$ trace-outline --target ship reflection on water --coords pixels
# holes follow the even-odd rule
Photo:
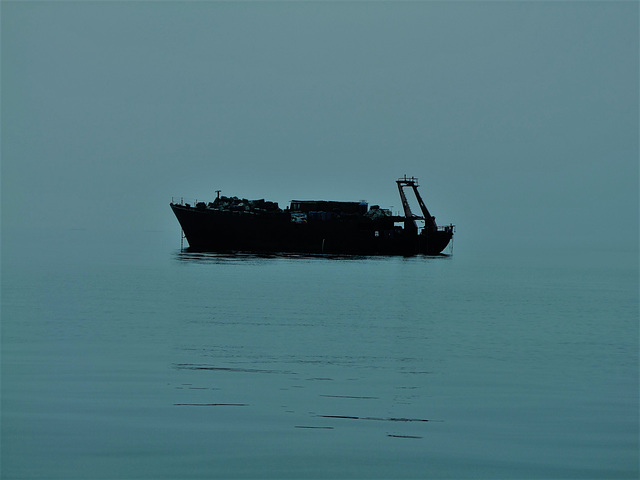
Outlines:
[[[212,264],[217,263],[230,263],[234,262],[243,263],[255,263],[270,260],[320,260],[352,262],[365,260],[392,261],[393,258],[408,259],[421,259],[426,260],[451,258],[453,254],[447,253],[443,253],[436,255],[413,255],[389,257],[374,255],[364,255],[293,253],[269,253],[235,252],[220,253],[214,252],[204,252],[187,247],[174,253],[174,258],[178,261],[188,263],[208,263]]]

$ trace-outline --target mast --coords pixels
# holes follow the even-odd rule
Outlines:
[[[413,180],[407,180],[406,174],[403,178],[405,179],[401,178],[396,181],[398,188],[404,212],[405,219],[404,221],[405,227],[404,225],[405,230],[413,233],[417,233],[417,229],[416,218],[412,212],[404,191],[403,187]]]
[[[417,178],[416,183],[412,184],[413,191],[419,204],[421,210],[425,221],[425,227],[430,231],[437,230],[437,225],[435,221],[435,217],[431,216],[431,215],[423,201],[418,191]]]
[[[416,220],[425,220],[425,227],[429,231],[433,231],[437,230],[437,225],[434,218],[428,210],[418,191],[418,179],[414,177],[409,178],[405,175],[404,177],[397,180],[397,183],[401,199],[405,215],[405,229],[409,229],[413,231],[417,231],[417,227]],[[404,191],[404,187],[411,187],[417,200],[423,216],[421,217],[417,216],[412,213]]]

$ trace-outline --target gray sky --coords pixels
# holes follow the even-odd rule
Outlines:
[[[638,245],[638,2],[237,2],[2,2],[2,225],[4,234],[23,227],[174,231],[178,225],[167,204],[173,195],[210,200],[220,188],[225,195],[276,200],[284,207],[291,199],[364,200],[397,210],[400,205],[394,180],[404,174],[420,177],[422,195],[439,222],[458,224],[456,246],[499,243],[585,244],[617,248]]]

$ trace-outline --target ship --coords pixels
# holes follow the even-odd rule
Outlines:
[[[221,196],[221,190],[216,190],[216,198],[211,202],[188,202],[172,199],[170,206],[182,229],[182,235],[188,242],[190,251],[226,253],[239,252],[262,253],[284,253],[347,255],[415,255],[440,256],[452,241],[455,228],[453,224],[438,226],[435,219],[428,210],[418,190],[418,178],[405,176],[396,180],[404,215],[393,215],[391,210],[362,201],[292,200],[287,208],[281,209],[276,202]],[[412,190],[422,215],[417,215],[412,212],[405,189]]]

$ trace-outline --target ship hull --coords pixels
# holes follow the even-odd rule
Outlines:
[[[288,211],[264,212],[259,213],[251,212],[225,211],[175,204],[170,205],[178,220],[191,249],[198,251],[217,252],[294,253],[321,254],[386,255],[440,255],[450,242],[453,234],[453,228],[428,232],[425,228],[420,234],[411,234],[401,228],[394,226],[394,222],[388,219],[377,221],[366,218],[341,218],[329,220],[307,221],[300,224],[292,220],[292,216]]]

